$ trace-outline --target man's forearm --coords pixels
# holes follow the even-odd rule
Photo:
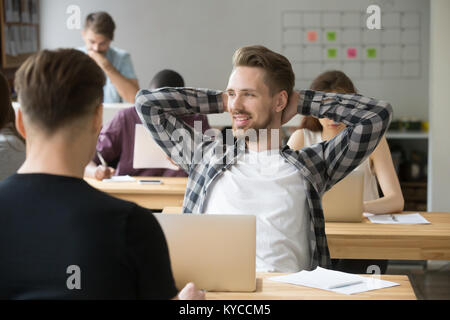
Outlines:
[[[150,132],[157,143],[184,171],[189,172],[195,150],[195,146],[189,142],[197,142],[203,139],[196,139],[196,135],[202,135],[201,131],[196,131],[184,122],[183,117],[194,114],[201,114],[224,113],[224,104],[222,92],[204,89],[182,88],[163,88],[155,91],[142,90],[137,94],[135,104],[136,110],[141,120]]]
[[[136,103],[138,113],[142,113],[150,115],[150,110],[157,110],[159,111],[154,113],[160,115],[169,114],[180,116],[184,116],[192,114],[209,114],[222,113],[226,111],[225,107],[226,101],[223,97],[223,93],[219,91],[205,89],[185,88],[163,88],[165,89],[153,90],[155,91],[142,90],[138,93]]]
[[[300,94],[298,109],[298,113],[308,116],[313,116],[319,118],[328,118],[338,122],[342,122],[348,126],[357,125],[363,121],[377,116],[386,128],[392,115],[392,108],[390,104],[384,101],[372,99],[355,94],[342,94],[319,92],[308,90],[302,90]]]
[[[105,73],[110,79],[112,83],[117,90],[120,96],[126,101],[130,103],[134,103],[136,95],[139,90],[139,86],[136,79],[130,79],[125,77],[112,66],[108,67],[110,68],[105,68]]]

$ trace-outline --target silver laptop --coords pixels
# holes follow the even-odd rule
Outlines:
[[[188,282],[194,282],[197,287],[208,291],[223,292],[254,292],[256,288],[256,217],[239,215],[177,215],[155,214],[164,232],[168,245],[172,268],[177,288],[182,289]]]
[[[363,217],[363,200],[364,176],[363,172],[354,171],[336,185],[335,185],[327,192],[324,195],[322,199],[322,204],[324,212],[325,222],[361,222]]]

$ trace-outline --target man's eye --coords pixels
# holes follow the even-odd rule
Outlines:
[[[236,95],[234,93],[230,92],[228,92],[228,96],[232,97],[232,96]]]
[[[253,97],[254,95],[250,93],[246,93],[245,96]]]

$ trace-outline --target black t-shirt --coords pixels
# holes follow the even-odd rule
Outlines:
[[[177,292],[172,273],[167,245],[162,229],[151,212],[132,203],[113,198],[93,188],[83,180],[74,178],[41,174],[13,175],[0,183],[0,299],[40,300],[45,299],[154,299],[159,300],[175,298]]]

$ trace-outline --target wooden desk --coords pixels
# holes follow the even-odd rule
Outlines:
[[[352,259],[375,259],[398,260],[450,260],[450,213],[432,213],[420,212],[432,225],[386,225],[372,224],[368,219],[364,219],[362,223],[326,223],[326,231],[330,253],[332,258]],[[182,212],[182,208],[168,207],[162,212],[172,214]]]
[[[340,294],[323,290],[270,281],[267,278],[281,274],[257,274],[257,288],[256,292],[250,293],[224,292],[208,292],[205,297],[209,300],[416,300],[417,298],[407,276],[391,275],[386,275],[380,276],[382,280],[392,281],[400,284],[400,286],[370,291],[354,295],[350,295]]]
[[[425,217],[432,225],[382,225],[372,224],[367,218],[361,223],[326,223],[326,231],[331,257],[336,258],[360,259],[415,260],[450,260],[450,213],[431,213],[421,212],[421,215]]]
[[[187,182],[187,178],[174,178],[146,177],[138,177],[137,180],[160,180],[164,183],[161,185],[141,185],[137,182],[114,182],[108,183],[87,178],[85,179],[89,184],[98,189],[115,197],[129,201],[134,202],[143,207],[154,210],[161,210],[169,206],[175,206],[179,207],[183,205]]]

